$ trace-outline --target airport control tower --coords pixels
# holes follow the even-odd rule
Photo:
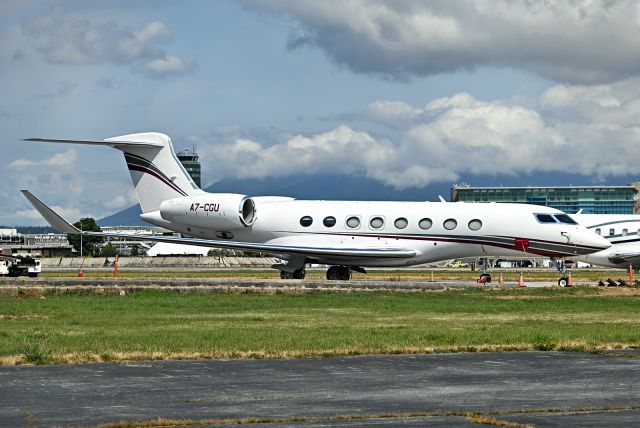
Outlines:
[[[191,149],[187,148],[177,153],[177,156],[187,172],[191,177],[197,186],[201,188],[201,165],[199,161],[199,155],[197,154],[195,146]]]

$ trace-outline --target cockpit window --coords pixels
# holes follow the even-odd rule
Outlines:
[[[535,214],[536,219],[541,223],[556,223],[556,221],[552,215],[548,214]]]
[[[578,223],[569,216],[565,214],[555,214],[554,216],[560,223],[569,224],[576,224]]]

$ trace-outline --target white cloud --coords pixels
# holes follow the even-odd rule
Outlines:
[[[25,224],[24,219],[30,220],[29,224],[33,224],[35,223],[42,224],[43,222],[42,216],[40,214],[36,209],[27,209],[23,210],[18,210],[13,213],[13,217],[21,220],[23,222],[20,224]],[[67,219],[79,219],[85,216],[77,209],[73,208],[67,208],[55,205],[51,208],[63,217]],[[77,220],[71,220],[74,222]]]
[[[290,16],[296,23],[288,42],[290,49],[308,45],[317,46],[335,61],[357,72],[372,73],[399,78],[415,75],[423,76],[462,70],[471,70],[482,66],[511,67],[526,70],[557,81],[579,83],[607,82],[637,75],[640,71],[640,56],[635,55],[640,39],[639,23],[640,7],[637,2],[628,0],[589,0],[533,2],[526,0],[462,0],[458,1],[442,0],[429,1],[413,0],[400,1],[388,0],[252,0],[243,2],[246,8]]]
[[[137,69],[143,73],[151,77],[165,77],[183,74],[193,68],[193,64],[187,64],[181,59],[175,56],[165,56],[165,57],[153,59],[145,63]]]
[[[16,169],[32,167],[51,166],[61,166],[74,164],[78,156],[75,149],[70,149],[64,152],[55,154],[49,158],[39,161],[35,161],[28,159],[18,159],[13,161],[8,164],[8,167]]]
[[[424,109],[400,102],[376,101],[367,111],[371,111],[374,105],[382,124],[393,118],[410,120],[409,125],[395,136],[392,141],[343,125],[329,131],[309,136],[297,135],[266,146],[247,138],[236,138],[224,143],[201,148],[202,159],[216,159],[215,169],[221,176],[243,178],[279,177],[307,173],[335,173],[364,175],[398,188],[421,187],[434,182],[452,182],[466,175],[513,175],[550,172],[575,173],[598,179],[640,173],[640,128],[625,123],[629,108],[624,100],[616,107],[614,103],[596,104],[611,111],[605,120],[594,113],[575,122],[559,120],[549,106],[552,100],[573,99],[578,105],[582,91],[578,88],[577,95],[554,97],[562,88],[552,90],[540,100],[546,107],[547,118],[532,108],[498,100],[490,102],[480,101],[465,92],[429,102]],[[617,98],[622,89],[609,88],[600,92]],[[640,104],[634,103],[635,118],[640,116]],[[584,95],[584,103],[594,102],[591,97]]]
[[[160,21],[146,22],[138,32],[122,27],[114,22],[93,22],[86,18],[67,15],[61,7],[54,7],[50,14],[25,22],[22,28],[22,32],[32,46],[47,62],[55,64],[78,65],[103,64],[130,65],[135,70],[142,70],[152,77],[172,76],[185,73],[193,67],[175,55],[168,55],[161,47],[173,41],[173,34],[167,25]]]
[[[423,109],[414,107],[402,101],[395,101],[377,100],[370,104],[367,112],[371,119],[376,121],[393,123],[399,121],[409,121],[415,119],[424,113]]]

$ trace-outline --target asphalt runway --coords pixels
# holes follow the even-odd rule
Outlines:
[[[151,361],[122,364],[105,363],[77,365],[31,366],[0,366],[0,425],[5,426],[50,426],[85,425],[121,421],[144,421],[158,418],[207,420],[201,426],[217,426],[226,420],[251,417],[264,418],[265,426],[303,426],[308,427],[343,426],[472,426],[464,412],[479,412],[503,421],[544,426],[629,426],[640,421],[640,361],[631,351],[613,355],[554,352],[476,353],[349,357],[320,359],[266,360]]]

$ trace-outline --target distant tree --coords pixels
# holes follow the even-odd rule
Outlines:
[[[130,255],[133,257],[141,256],[140,255],[140,248],[139,244],[134,244],[131,249],[131,251]]]
[[[98,244],[102,243],[104,239],[101,237],[83,235],[82,240],[82,253],[86,256],[94,256],[99,254],[99,249]],[[96,223],[94,218],[83,218],[73,224],[75,226],[83,231],[91,231],[100,232],[101,228]],[[80,235],[72,234],[68,234],[67,238],[69,242],[78,253],[80,253],[80,244],[81,240]]]
[[[222,257],[224,254],[224,250],[222,249],[217,248],[213,248],[208,251],[207,256],[214,257]]]
[[[118,255],[119,254],[117,250],[110,241],[107,244],[102,247],[100,251],[100,255],[106,257],[114,257]]]

